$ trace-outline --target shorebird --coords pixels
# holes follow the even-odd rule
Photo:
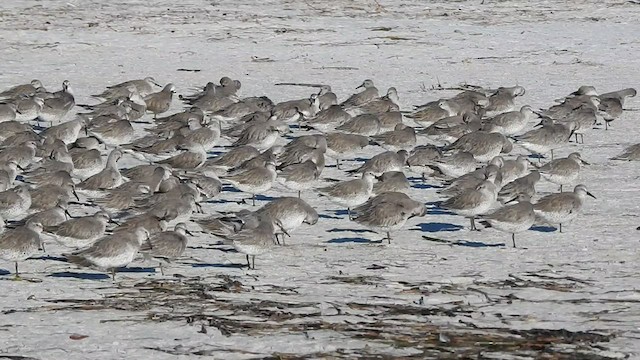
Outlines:
[[[0,99],[6,100],[7,99],[14,99],[22,96],[26,96],[30,97],[36,94],[38,89],[43,87],[43,86],[40,80],[35,79],[30,82],[26,84],[22,84],[14,86],[4,91],[0,92]]]
[[[640,142],[639,144],[635,144],[628,147],[620,154],[610,159],[614,160],[618,160],[635,161],[640,160]]]
[[[487,114],[497,114],[512,111],[515,107],[515,97],[521,96],[525,94],[525,89],[520,86],[515,86],[513,87],[502,87],[498,88],[495,92],[488,97],[489,104],[486,106],[485,110]]]
[[[407,161],[410,171],[420,174],[423,180],[425,180],[425,174],[433,172],[432,166],[434,166],[434,161],[442,157],[442,153],[440,149],[433,145],[421,145],[414,148],[410,153]],[[475,169],[475,161],[473,166]]]
[[[476,169],[477,163],[473,155],[468,152],[461,151],[449,156],[444,156],[434,160],[434,166],[443,174],[448,177],[456,178]]]
[[[336,94],[332,92],[331,86],[327,85],[322,85],[318,93],[318,97],[320,104],[320,110],[325,110],[332,106],[337,105],[337,98]]]
[[[391,243],[391,232],[398,230],[403,227],[408,219],[417,216],[422,216],[426,213],[426,209],[423,203],[413,200],[403,193],[399,192],[386,192],[372,198],[362,205],[354,208],[355,217],[352,219],[358,223],[374,230],[386,233],[386,238],[389,244]]]
[[[339,170],[340,168],[340,161],[343,159],[352,155],[359,150],[361,150],[369,144],[369,139],[365,136],[354,134],[349,134],[337,132],[326,134],[327,148],[327,155],[336,159],[336,165]]]
[[[154,234],[155,235],[149,237],[147,242],[143,243],[140,248],[140,252],[146,257],[150,257],[161,260],[159,267],[162,275],[164,276],[163,261],[169,262],[181,256],[185,250],[188,242],[187,235],[194,236],[187,228],[186,223],[178,223],[175,226],[173,231],[166,231]]]
[[[7,261],[15,262],[15,278],[20,279],[19,274],[18,263],[34,255],[40,248],[41,244],[40,235],[42,231],[42,224],[37,221],[30,221],[24,225],[15,229],[11,229],[6,231],[0,235],[0,259]]]
[[[51,96],[44,99],[44,104],[39,113],[38,119],[45,122],[52,124],[61,120],[75,105],[74,95],[68,80],[65,80],[62,85],[62,90],[51,95]]]
[[[255,212],[257,215],[261,215],[279,221],[284,231],[276,228],[276,241],[279,242],[278,238],[278,234],[282,234],[282,245],[285,245],[284,238],[285,233],[291,233],[304,223],[311,225],[315,225],[319,218],[317,211],[302,199],[291,197],[281,197],[270,202]]]
[[[175,92],[175,86],[169,82],[160,92],[152,93],[147,95],[143,98],[146,104],[146,110],[154,114],[154,119],[157,118],[157,115],[168,111],[171,105],[172,99]]]
[[[458,214],[469,218],[471,223],[471,230],[478,230],[475,225],[475,217],[486,213],[492,207],[496,200],[495,184],[487,180],[478,185],[477,188],[469,189],[441,203],[440,207],[456,212]]]
[[[331,106],[318,112],[314,117],[309,118],[305,119],[304,125],[305,124],[310,127],[323,132],[328,132],[343,124],[351,119],[351,115],[345,111],[344,111],[342,107],[338,105],[331,105]]]
[[[518,203],[516,204],[505,206],[489,214],[480,216],[479,218],[483,219],[482,224],[488,227],[492,227],[503,232],[511,233],[513,247],[516,248],[515,234],[521,232],[528,230],[534,224],[536,217],[533,206],[528,195],[520,195],[518,198]]]
[[[108,222],[114,222],[106,211],[99,211],[92,215],[70,219],[57,225],[45,228],[46,232],[52,234],[56,241],[60,244],[66,247],[78,248],[82,248],[90,246],[97,240],[103,236]]]
[[[121,159],[123,155],[122,151],[118,149],[113,149],[109,155],[104,169],[98,173],[81,182],[77,186],[78,189],[91,190],[105,190],[114,188],[123,183],[123,179],[117,167],[117,162]]]
[[[377,135],[372,136],[373,143],[391,151],[409,150],[416,146],[416,136],[414,128],[401,124],[397,124],[393,131],[387,132]]]
[[[396,152],[388,151],[378,154],[366,161],[363,165],[356,169],[349,172],[361,173],[370,172],[377,176],[379,176],[388,171],[402,171],[408,159],[408,152],[405,150],[400,150]]]
[[[375,174],[370,171],[364,171],[361,179],[356,179],[340,182],[317,190],[320,194],[326,196],[331,201],[347,208],[349,218],[351,219],[351,208],[363,204],[368,200],[372,193]]]
[[[277,175],[274,161],[268,161],[264,167],[256,167],[250,168],[236,175],[223,176],[222,179],[229,182],[239,190],[248,193],[252,195],[253,206],[255,206],[256,195],[263,193],[272,187]]]
[[[139,250],[141,245],[149,236],[148,231],[141,226],[132,231],[122,231],[103,237],[99,239],[89,247],[70,254],[63,254],[70,262],[83,267],[91,267],[110,271],[112,276],[113,281],[115,281],[115,275],[118,268],[124,267],[132,262]]]
[[[377,177],[378,181],[374,184],[372,192],[373,194],[377,195],[381,194],[385,192],[403,192],[407,191],[411,188],[411,184],[406,177],[403,172],[399,171],[390,171],[382,174],[381,176]]]
[[[498,132],[496,128],[491,128],[490,131],[477,131],[462,136],[452,144],[444,147],[444,151],[455,150],[471,153],[478,162],[487,162],[502,153],[509,153],[512,149],[512,144],[505,136]]]
[[[375,99],[358,106],[349,108],[348,111],[351,115],[366,114],[376,114],[399,110],[399,99],[396,88],[392,87],[388,89],[386,96]]]
[[[505,204],[515,200],[522,195],[525,195],[531,198],[536,194],[535,186],[540,179],[541,175],[537,170],[534,170],[527,175],[514,180],[508,183],[501,188],[498,193],[498,200],[503,204]]]
[[[25,215],[31,204],[31,197],[29,189],[26,185],[22,185],[2,192],[0,192],[0,217],[6,221],[9,220],[17,220]]]
[[[595,199],[595,196],[588,191],[585,185],[580,184],[575,187],[573,192],[562,192],[545,196],[539,200],[534,205],[534,210],[537,216],[547,223],[554,225],[559,223],[559,231],[562,232],[562,224],[569,222],[577,217],[582,209],[586,195]]]
[[[377,115],[371,114],[363,114],[354,117],[348,120],[341,125],[335,128],[336,130],[359,135],[370,136],[378,134],[380,131],[380,122]]]
[[[553,161],[553,150],[561,147],[567,143],[576,126],[573,122],[565,123],[564,124],[556,123],[550,118],[545,118],[537,125],[542,127],[538,129],[534,129],[529,131],[524,134],[520,135],[514,137],[515,141],[523,147],[533,153],[541,155],[551,152],[551,158]]]
[[[249,269],[255,269],[255,256],[263,254],[275,245],[275,234],[278,229],[289,236],[283,227],[279,220],[264,216],[258,216],[258,226],[250,228],[244,228],[238,232],[224,237],[224,243],[233,246],[237,251],[246,255],[247,264]]]
[[[160,86],[153,77],[147,77],[143,79],[130,80],[125,82],[110,86],[102,93],[97,95],[91,95],[94,97],[102,98],[107,100],[111,100],[123,96],[127,96],[129,92],[134,91],[138,94],[143,97],[150,94],[154,91],[154,85],[159,87]]]
[[[246,161],[260,155],[260,151],[249,145],[244,145],[231,148],[230,150],[216,157],[207,159],[201,167],[202,172],[211,169],[218,176],[224,175],[227,171],[240,165]]]
[[[293,190],[298,192],[298,198],[300,198],[302,190],[307,190],[313,188],[320,175],[320,171],[317,164],[313,160],[309,160],[298,164],[293,164],[285,167],[278,173],[277,178],[278,182],[288,189]]]
[[[341,103],[341,106],[344,108],[353,107],[362,105],[379,97],[378,89],[375,86],[373,80],[367,79],[360,85],[355,89],[363,88],[364,90],[358,93],[351,95],[348,99]]]
[[[515,135],[524,129],[534,114],[534,113],[530,105],[525,105],[518,111],[512,111],[501,113],[487,120],[486,123],[491,125],[498,130],[497,131],[506,136]]]
[[[176,169],[195,169],[201,166],[205,161],[207,157],[206,151],[201,144],[191,141],[186,140],[183,144],[179,146],[179,149],[186,151],[167,159],[156,162],[159,164],[165,164]]]
[[[588,165],[590,164],[582,159],[580,153],[575,152],[570,154],[567,158],[556,159],[540,167],[538,170],[543,178],[554,184],[560,185],[560,191],[562,192],[563,185],[570,185],[577,179],[582,165]]]

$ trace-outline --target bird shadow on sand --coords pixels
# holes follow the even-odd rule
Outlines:
[[[504,247],[507,245],[504,243],[486,243],[478,241],[470,241],[462,239],[460,240],[450,240],[425,236],[423,236],[423,239],[429,241],[442,244],[444,245],[455,246],[467,247],[476,248]]]
[[[43,255],[41,256],[32,258],[33,260],[52,261],[56,261],[61,262],[68,263],[68,259],[64,257],[58,256],[47,255]]]
[[[436,186],[431,184],[421,183],[415,183],[411,185],[412,188],[419,189],[436,189],[441,188],[440,186]]]
[[[334,216],[323,214],[319,214],[319,218],[328,219],[342,219],[342,217],[338,216]]]
[[[371,230],[365,229],[357,229],[339,228],[333,228],[326,231],[330,233],[335,232],[344,232],[363,233],[376,233],[376,232]]]
[[[47,277],[62,278],[69,278],[85,280],[101,280],[110,279],[111,277],[110,275],[102,273],[94,273],[76,272],[67,271],[63,272],[56,272],[49,275]]]
[[[432,233],[439,232],[448,232],[459,231],[463,229],[463,226],[448,223],[433,222],[429,223],[421,223],[416,225],[420,228],[412,230],[419,230],[419,231]]]
[[[247,266],[243,263],[194,263],[190,265],[193,268],[235,268],[239,269]]]
[[[325,243],[337,244],[348,243],[374,243],[377,241],[374,241],[360,237],[346,237],[342,238],[337,238],[329,240]]]
[[[435,207],[427,209],[427,214],[430,215],[454,215],[456,214],[452,212],[438,207]]]
[[[277,198],[269,196],[261,195],[256,195],[256,201],[272,201],[276,199]],[[248,202],[252,201],[249,199],[250,200],[245,200]]]
[[[11,272],[7,270],[3,269],[0,269],[0,276],[3,276],[11,274]]]
[[[548,233],[557,231],[558,229],[554,227],[550,226],[534,226],[529,229],[530,230],[540,232]]]
[[[227,192],[240,193],[241,191],[234,187],[233,186],[223,185],[221,192]]]

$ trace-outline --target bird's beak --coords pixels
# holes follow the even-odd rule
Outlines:
[[[188,230],[185,230],[185,233],[190,236],[195,236],[193,233]]]
[[[364,83],[362,84],[357,87],[356,88],[356,89],[363,88],[364,87]]]
[[[109,222],[116,225],[116,226],[120,226],[120,224],[114,220],[113,219],[109,219]]]
[[[151,81],[153,84],[159,87],[161,87],[163,86],[158,83],[154,81]]]
[[[67,220],[71,218],[72,218],[72,217],[68,210],[65,209],[64,212],[66,216]]]
[[[16,165],[19,170],[24,171],[25,171],[25,168],[24,168],[18,164]]]
[[[534,126],[534,127],[538,127],[543,125],[543,122],[541,121],[535,125]]]
[[[79,196],[76,191],[75,187],[73,187],[72,190],[72,192],[74,196],[77,200],[78,201],[80,201]]]
[[[582,164],[587,165],[592,165],[586,161],[581,159]]]
[[[276,224],[278,227],[286,236],[291,237],[289,233],[285,230],[281,222],[279,221],[277,221]]]
[[[587,191],[587,195],[595,199],[597,199],[592,193],[588,192]]]

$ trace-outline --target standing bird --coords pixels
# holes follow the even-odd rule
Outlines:
[[[154,119],[156,119],[158,114],[168,111],[171,105],[172,99],[175,92],[175,86],[169,82],[160,92],[153,93],[148,95],[143,98],[145,102],[147,111],[154,114]]]
[[[582,209],[586,195],[595,199],[596,197],[588,191],[585,185],[580,184],[575,187],[573,192],[562,192],[545,196],[538,201],[534,206],[534,210],[537,216],[546,222],[553,225],[559,224],[559,231],[562,232],[562,224],[569,222],[577,217]]]
[[[372,193],[375,174],[370,171],[365,171],[362,175],[362,179],[355,179],[341,182],[325,187],[318,189],[319,193],[327,197],[331,201],[347,208],[349,219],[351,219],[351,208],[363,204],[368,200]]]
[[[253,206],[255,206],[256,195],[261,194],[271,188],[277,176],[275,164],[272,160],[268,160],[264,167],[253,167],[234,175],[224,176],[220,178],[227,181],[239,190],[248,193],[252,195]]]
[[[456,212],[458,214],[469,218],[471,223],[471,230],[478,230],[475,225],[475,217],[486,213],[492,206],[496,200],[495,185],[489,181],[484,181],[475,188],[467,190],[441,203],[440,207]]]
[[[37,221],[31,221],[22,226],[15,229],[8,230],[0,235],[0,258],[4,260],[14,262],[15,264],[15,278],[19,280],[19,275],[18,262],[25,260],[35,254],[40,248],[41,244],[40,237],[43,227],[41,223]]]
[[[70,254],[63,254],[70,262],[83,267],[91,267],[110,271],[114,282],[117,269],[129,265],[134,259],[143,242],[149,237],[149,232],[145,229],[141,227],[137,227],[133,232],[123,231],[106,236],[101,238],[89,247]]]
[[[146,242],[141,245],[140,252],[146,257],[151,257],[168,262],[181,256],[186,248],[188,240],[186,235],[194,236],[187,228],[186,223],[177,223],[173,231],[168,231],[160,232],[150,237],[147,242]],[[159,265],[162,276],[164,276],[164,271],[161,261]]]
[[[224,237],[224,243],[233,246],[237,251],[246,255],[247,264],[249,269],[255,269],[255,256],[265,253],[275,245],[276,241],[275,237],[276,227],[286,235],[289,236],[283,227],[279,220],[262,215],[258,215],[258,225],[250,228],[244,228],[237,232]]]
[[[391,244],[391,232],[398,230],[403,227],[408,219],[417,216],[422,216],[426,213],[426,209],[423,203],[413,200],[403,193],[399,192],[385,192],[369,200],[364,204],[354,208],[355,215],[353,221],[377,231],[385,232],[388,243]]]
[[[567,158],[556,159],[542,166],[538,170],[543,178],[554,184],[560,185],[560,191],[562,192],[563,185],[570,185],[577,179],[582,165],[589,165],[589,163],[583,160],[580,154],[576,152],[570,154]]]
[[[492,227],[500,231],[511,233],[513,247],[516,248],[515,234],[527,230],[534,224],[536,217],[533,206],[530,201],[530,197],[526,193],[518,197],[519,203],[505,206],[489,214],[480,216],[483,221],[480,222],[487,227]]]

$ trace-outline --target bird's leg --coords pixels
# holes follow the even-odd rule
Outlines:
[[[281,245],[279,239],[278,233],[276,233],[275,236],[277,245]]]
[[[255,255],[250,256],[252,257],[252,267],[255,271]]]
[[[18,263],[16,260],[15,265],[15,279],[20,279],[18,267]]]
[[[605,130],[608,130],[608,121],[605,120]]]
[[[159,263],[159,267],[161,272],[161,275],[164,276],[165,274],[164,275],[164,270],[162,264],[163,263]]]
[[[251,269],[251,264],[249,259],[249,255],[247,253],[246,257],[248,268],[249,269]]]
[[[298,194],[298,198],[301,199],[301,192],[299,189]]]
[[[253,194],[252,199],[252,206],[255,206],[256,205],[255,200],[256,200],[256,196],[257,195]]]
[[[515,233],[512,233],[512,239],[513,247],[516,248],[515,235]]]
[[[386,233],[388,242],[389,245],[391,243],[391,239],[390,232],[388,232]]]
[[[339,171],[340,168],[340,159],[336,159],[336,166]]]
[[[559,227],[559,232],[562,233],[562,225],[560,222]]]
[[[563,189],[563,185],[561,183],[560,187],[560,191],[561,193]]]
[[[111,271],[112,279],[115,283],[116,268],[112,268]]]
[[[474,231],[480,231],[476,228],[475,223],[475,217],[471,217],[470,219],[471,225],[471,229],[469,230]]]
[[[554,159],[553,148],[551,151],[551,159],[553,162]]]

